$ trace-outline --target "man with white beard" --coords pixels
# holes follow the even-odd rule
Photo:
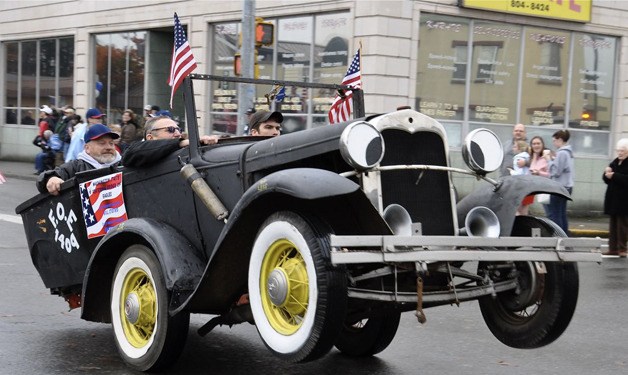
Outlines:
[[[118,134],[113,132],[106,126],[102,124],[93,124],[86,132],[84,138],[85,145],[83,151],[79,153],[76,159],[61,165],[52,170],[46,171],[40,174],[36,182],[37,188],[41,193],[49,193],[52,195],[59,195],[61,184],[66,180],[73,177],[78,172],[119,165],[121,156],[115,148],[114,140],[120,137]]]

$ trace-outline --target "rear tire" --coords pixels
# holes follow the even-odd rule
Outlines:
[[[578,272],[576,263],[544,262],[547,273],[538,273],[534,262],[516,262],[520,290],[500,293],[494,298],[489,295],[478,300],[485,323],[496,338],[506,345],[517,348],[535,348],[544,346],[556,340],[566,329],[574,313],[577,302],[579,285]],[[550,220],[526,216],[517,216],[511,236],[530,236],[532,228],[541,228],[541,237],[567,237],[561,228]],[[504,265],[508,263],[494,263],[482,262],[477,267],[481,270],[496,265]]]
[[[111,295],[111,314],[116,345],[123,360],[131,367],[140,371],[156,371],[166,368],[176,361],[183,349],[189,328],[189,313],[181,313],[171,317],[168,312],[168,295],[163,274],[157,257],[150,249],[141,245],[133,245],[123,253],[115,269]]]
[[[344,354],[349,356],[358,357],[371,356],[381,352],[388,347],[394,338],[398,328],[400,320],[400,312],[396,311],[386,311],[381,316],[377,316],[351,323],[345,323],[341,332],[335,344],[336,348]]]

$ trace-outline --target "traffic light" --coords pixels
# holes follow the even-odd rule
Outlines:
[[[257,17],[255,25],[255,41],[256,47],[272,45],[274,40],[274,24],[269,22],[264,22],[263,18]]]
[[[234,75],[236,76],[240,76],[242,75],[241,66],[242,68],[241,59],[241,55],[240,53],[236,53],[234,56]]]
[[[234,71],[234,75],[237,76],[242,76],[242,63],[241,54],[239,53],[235,53],[234,56],[234,66],[233,64]],[[254,52],[254,78],[259,78],[258,52],[256,49]]]

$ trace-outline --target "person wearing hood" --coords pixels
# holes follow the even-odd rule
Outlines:
[[[557,151],[553,156],[549,154],[545,157],[548,158],[550,178],[564,186],[571,195],[573,191],[575,169],[574,168],[574,161],[572,148],[568,143],[570,136],[569,130],[558,130],[552,136],[553,140],[553,144]],[[548,218],[553,221],[562,228],[565,234],[569,235],[567,213],[567,199],[563,197],[552,195],[547,208]]]
[[[84,150],[79,153],[77,159],[71,161],[63,164],[57,167],[53,170],[46,171],[40,174],[37,180],[36,185],[39,192],[54,195],[59,195],[61,184],[66,180],[74,177],[76,173],[90,170],[119,165],[121,160],[121,156],[115,148],[114,140],[119,138],[119,135],[103,124],[94,124],[85,132],[84,139],[85,143]]]

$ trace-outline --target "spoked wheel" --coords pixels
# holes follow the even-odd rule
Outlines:
[[[485,322],[496,338],[506,345],[517,348],[537,348],[553,342],[565,331],[573,315],[577,302],[579,283],[577,267],[575,263],[548,262],[513,262],[508,263],[480,262],[478,269],[479,274],[487,274],[495,281],[508,278],[510,274],[516,274],[519,287],[513,290],[500,293],[494,298],[490,296],[483,297],[478,301]],[[516,216],[512,236],[530,236],[532,228],[540,228],[542,237],[566,237],[565,233],[554,223],[546,219],[526,216]]]
[[[181,313],[173,317],[168,315],[168,292],[166,288],[163,274],[157,258],[153,252],[145,246],[133,245],[124,252],[116,267],[112,286],[111,303],[112,324],[116,343],[119,352],[123,359],[130,367],[142,371],[156,371],[171,365],[179,356],[185,343],[189,326],[189,313]]]
[[[329,257],[330,251],[329,238],[330,230],[312,218],[307,218],[292,212],[279,212],[270,216],[261,227],[254,244],[249,267],[249,294],[251,307],[257,329],[265,345],[277,356],[292,362],[302,362],[316,359],[327,353],[331,348],[341,328],[346,308],[347,290],[345,275],[342,269],[334,267],[330,264]]]
[[[394,338],[400,322],[400,312],[396,311],[388,311],[381,315],[362,320],[355,322],[346,322],[335,344],[336,348],[346,355],[358,357],[371,356],[376,354],[387,348]]]

